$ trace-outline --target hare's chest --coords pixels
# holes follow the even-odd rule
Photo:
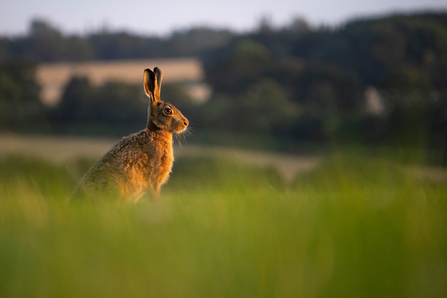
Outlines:
[[[156,175],[160,178],[160,180],[164,182],[168,177],[170,172],[171,172],[174,159],[173,154],[172,148],[165,148],[161,153],[159,157],[157,167],[156,165],[155,171]]]
[[[154,175],[159,176],[163,173],[169,173],[171,170],[174,158],[173,155],[173,151],[171,146],[154,146],[143,152],[139,154],[143,157],[139,159],[143,162],[138,165],[138,169],[145,173],[148,177],[145,178],[153,178]]]

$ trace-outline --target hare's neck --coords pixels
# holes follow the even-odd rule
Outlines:
[[[149,127],[144,130],[144,131],[149,134],[151,134],[154,139],[157,143],[162,144],[164,144],[164,146],[172,146],[173,133],[172,135],[172,133],[165,130],[163,130],[157,127],[156,129],[152,130]]]
[[[172,141],[173,137],[172,133],[164,130],[159,130],[155,132],[158,136],[158,137],[166,142],[166,144],[172,146]]]
[[[164,130],[160,130],[153,133],[157,136],[154,138],[159,140],[155,142],[157,143],[157,145],[167,155],[172,157],[173,153],[172,140],[173,142],[172,133]]]
[[[151,131],[160,131],[161,129],[153,123],[152,119],[149,118],[148,120],[147,129]]]

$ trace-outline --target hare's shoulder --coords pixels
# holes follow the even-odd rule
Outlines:
[[[141,131],[122,138],[121,141],[116,144],[100,159],[94,164],[90,170],[90,172],[110,172],[107,174],[117,174],[109,170],[120,168],[128,159],[134,159],[143,152],[146,148],[151,142],[151,138],[149,134],[145,131]]]
[[[146,146],[151,143],[151,137],[146,131],[140,131],[140,132],[124,137],[116,144],[90,168],[83,178],[80,183],[80,187],[86,189],[107,188],[107,186],[111,180],[122,179],[130,169],[142,168],[148,163],[149,157]]]
[[[137,133],[132,134],[122,138],[120,142],[113,146],[106,154],[103,158],[110,158],[117,157],[126,153],[134,153],[139,152],[153,146],[152,143],[154,142],[153,137],[148,131],[144,130]]]

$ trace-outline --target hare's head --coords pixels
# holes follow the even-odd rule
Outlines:
[[[148,124],[148,128],[157,130],[161,129],[173,133],[180,133],[185,130],[189,123],[186,117],[184,117],[180,111],[170,103],[166,103],[160,100],[160,92],[162,80],[162,74],[159,68],[155,66],[154,71],[147,69],[144,72],[144,88],[146,95],[150,98]]]

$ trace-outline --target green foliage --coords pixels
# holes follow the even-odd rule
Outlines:
[[[140,86],[136,86],[123,83],[110,82],[98,87],[93,87],[86,78],[75,77],[67,84],[61,100],[53,112],[52,118],[55,125],[91,124],[102,124],[114,126],[127,125],[143,128],[147,117],[147,100]]]
[[[18,155],[11,155],[6,158],[2,157],[0,161],[1,167],[0,176],[2,196],[5,200],[10,192],[20,191],[20,185],[22,184],[27,187],[35,193],[44,196],[48,199],[56,199],[60,200],[61,196],[69,194],[75,182],[67,168],[60,165],[54,165],[42,160]],[[78,162],[82,165],[82,160]]]
[[[135,59],[169,57],[198,56],[206,50],[225,45],[233,36],[232,31],[201,27],[197,27],[186,30],[173,32],[168,38],[155,36],[147,37],[125,32],[110,32],[105,29],[98,32],[93,32],[84,36],[76,35],[68,36],[56,28],[49,21],[37,19],[32,21],[27,35],[13,38],[0,37],[0,60],[15,58],[25,58],[37,62],[64,61],[104,60],[119,59]]]
[[[180,83],[169,83],[167,84],[163,84],[162,95],[163,101],[172,103],[182,111],[185,109],[188,109],[194,106],[194,102],[190,95],[186,92],[187,85]]]
[[[192,56],[200,54],[207,50],[224,46],[232,39],[233,33],[228,30],[213,29],[205,27],[197,27],[185,30],[174,31],[167,43],[167,49],[172,53],[179,53],[176,55],[187,56]]]
[[[5,130],[22,128],[31,122],[38,122],[42,121],[44,110],[38,96],[40,89],[35,79],[35,65],[21,61],[13,61],[0,63],[0,129]]]
[[[282,134],[297,139],[366,142],[392,142],[414,146],[425,146],[435,138],[434,122],[440,131],[445,123],[435,111],[447,98],[446,82],[447,28],[444,13],[434,14],[400,15],[368,20],[356,20],[336,29],[321,28],[316,30],[293,31],[293,26],[276,30],[267,26],[262,30],[235,37],[234,41],[226,46],[208,53],[204,60],[208,83],[212,86],[215,93],[212,99],[216,107],[222,107],[221,99],[226,97],[248,102],[253,99],[245,93],[251,87],[270,77],[278,83],[276,97],[286,96],[288,100],[299,104],[301,112],[285,127],[281,127]],[[375,114],[368,110],[366,91],[372,87],[380,94],[381,111]],[[248,118],[245,127],[255,134],[263,124]],[[259,98],[256,102],[260,108],[265,103]],[[445,145],[440,145],[439,149],[447,152]],[[265,134],[269,131],[261,129]]]
[[[195,109],[188,110],[189,116],[200,128],[233,131],[244,133],[264,134],[271,135],[276,131],[280,132],[287,129],[300,112],[298,105],[290,100],[283,94],[281,86],[274,80],[266,78],[255,84],[251,85],[245,93],[233,97],[226,95],[216,98],[212,101],[196,107]]]
[[[52,111],[50,115],[51,123],[55,132],[78,134],[109,135],[122,136],[142,129],[146,127],[148,104],[149,100],[144,93],[142,86],[129,84],[118,82],[109,82],[101,86],[93,86],[87,78],[83,77],[74,77],[66,86],[61,100],[58,104]],[[200,122],[201,115],[197,105],[193,101],[187,92],[185,84],[174,84],[163,84],[163,100],[167,102],[171,102],[183,112],[192,117],[195,121]]]
[[[270,66],[271,61],[271,55],[264,45],[256,41],[249,38],[240,38],[231,44],[226,48],[220,48],[206,58],[207,63],[205,67],[207,81],[212,85],[214,92],[219,93],[226,93],[232,95],[244,92],[250,85],[257,82],[264,77],[266,69]]]
[[[443,297],[447,295],[445,284],[447,258],[446,183],[418,180],[388,159],[363,155],[356,151],[336,153],[311,173],[298,176],[294,183],[287,185],[274,170],[257,167],[248,167],[230,160],[210,158],[195,158],[179,159],[175,165],[171,181],[165,186],[160,203],[154,203],[144,198],[134,205],[121,204],[104,199],[94,203],[66,203],[74,182],[70,178],[70,168],[20,157],[2,158],[0,164],[0,291],[1,297],[180,297],[329,297]]]
[[[203,105],[193,103],[181,85],[164,88],[164,99],[179,105],[198,134],[206,130],[257,135],[261,134],[284,140],[382,143],[420,147],[429,146],[447,155],[446,135],[447,67],[447,24],[445,12],[408,15],[395,15],[371,19],[357,19],[336,28],[311,28],[303,19],[295,19],[285,28],[275,28],[267,18],[261,20],[260,27],[252,32],[236,34],[229,31],[198,27],[176,32],[165,38],[140,36],[129,33],[101,31],[84,36],[67,36],[45,21],[37,20],[32,23],[28,35],[15,38],[0,38],[0,59],[18,57],[42,61],[129,59],[156,57],[201,56],[206,76],[205,81],[213,90],[212,98]],[[59,128],[68,124],[77,127],[75,131],[93,131],[93,122],[99,133],[132,131],[144,116],[146,107],[133,99],[142,98],[141,92],[129,86],[110,84],[102,88],[97,88],[77,79],[69,84],[57,112],[50,119],[58,131],[74,131]],[[1,75],[0,91],[12,98],[23,97],[22,91],[12,77]],[[3,122],[23,123],[24,116],[17,112],[21,110],[18,99],[16,108],[1,108]],[[375,100],[380,109],[372,110],[368,90],[375,90]]]

